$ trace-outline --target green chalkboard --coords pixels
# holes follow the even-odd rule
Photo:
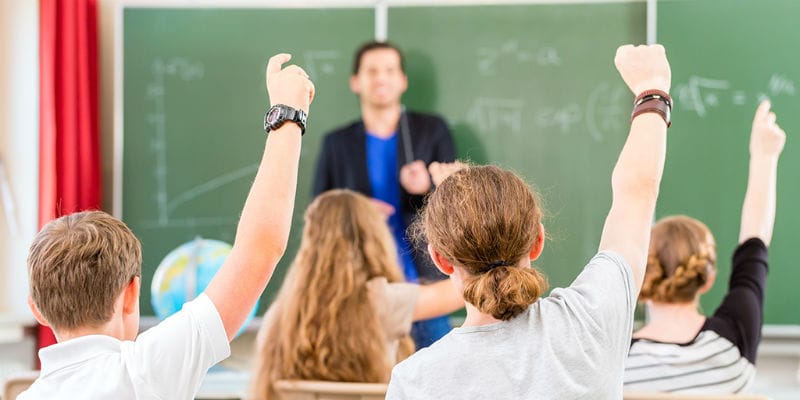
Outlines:
[[[144,258],[141,313],[151,316],[150,285],[154,269],[169,251],[198,236],[232,242],[238,217],[261,156],[265,139],[261,121],[267,104],[263,69],[268,57],[279,52],[293,53],[294,62],[306,68],[316,85],[317,96],[312,106],[302,152],[295,217],[290,246],[267,291],[273,296],[298,244],[304,209],[309,201],[313,166],[323,132],[358,116],[357,99],[349,92],[348,81],[352,53],[358,45],[374,36],[374,10],[369,8],[300,9],[142,8],[123,8],[123,131],[122,216],[142,242]]]
[[[619,77],[613,63],[616,48],[623,43],[643,43],[645,39],[645,5],[642,1],[604,4],[549,4],[443,7],[402,7],[389,9],[388,36],[406,50],[410,87],[404,101],[411,108],[434,111],[446,116],[453,128],[459,156],[481,163],[490,162],[514,169],[526,177],[543,196],[549,215],[544,222],[549,238],[542,258],[535,264],[546,272],[552,286],[567,286],[597,250],[603,223],[611,202],[611,171],[628,132],[632,95]]]
[[[318,96],[313,105],[304,143],[293,232],[288,251],[268,289],[265,302],[270,301],[297,246],[321,134],[358,116],[357,100],[347,87],[351,54],[360,43],[373,37],[375,13],[369,8],[314,9],[126,8],[123,12],[123,217],[142,241],[145,256],[142,313],[150,315],[149,286],[153,271],[167,252],[197,236],[232,241],[238,216],[263,146],[260,120],[266,104],[263,71],[267,56],[282,50],[292,52],[315,80]],[[435,112],[450,120],[460,157],[483,163],[496,163],[519,171],[537,187],[546,201],[549,243],[538,265],[547,272],[552,286],[567,285],[596,251],[604,218],[610,205],[610,172],[627,134],[631,96],[613,68],[613,53],[619,44],[645,41],[645,2],[616,2],[605,4],[544,4],[444,7],[389,7],[387,36],[405,49],[410,87],[403,100],[410,109]]]
[[[737,243],[742,203],[746,186],[749,153],[748,148],[750,128],[754,111],[761,97],[770,98],[781,125],[787,133],[787,143],[779,163],[777,217],[770,253],[770,269],[766,302],[765,322],[769,324],[800,324],[800,293],[797,289],[800,275],[791,254],[800,224],[800,214],[793,208],[800,197],[800,184],[794,174],[800,169],[800,149],[793,138],[800,129],[797,111],[800,107],[796,84],[800,78],[800,58],[797,52],[800,35],[797,25],[800,15],[800,2],[792,0],[695,0],[691,1],[659,1],[658,6],[658,41],[666,46],[673,73],[673,93],[676,103],[670,135],[664,180],[662,184],[658,210],[660,216],[679,213],[695,217],[705,222],[715,234],[720,259],[718,282],[702,303],[707,312],[713,310],[724,295],[730,270],[730,256]]]

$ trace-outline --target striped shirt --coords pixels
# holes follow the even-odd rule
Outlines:
[[[767,248],[761,240],[754,238],[743,242],[734,253],[729,290],[722,303],[706,321],[694,339],[687,343],[667,343],[646,339],[633,339],[625,366],[624,387],[626,391],[649,391],[703,394],[744,393],[752,383],[755,376],[755,359],[760,337],[763,318],[763,307],[767,268]]]
[[[647,340],[637,340],[632,346],[626,362],[624,384],[626,390],[643,391],[663,391],[692,393],[699,394],[740,393],[752,383],[755,373],[755,366],[741,355],[735,344],[711,330],[702,331],[690,344],[677,344],[663,343]]]

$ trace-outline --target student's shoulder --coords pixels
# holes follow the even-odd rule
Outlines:
[[[633,279],[632,270],[626,259],[620,254],[611,250],[604,250],[597,253],[587,264],[584,269],[575,282],[588,283],[613,286],[613,285],[624,284],[628,290],[634,291],[635,284]]]
[[[635,284],[631,269],[626,260],[619,254],[608,250],[604,250],[597,253],[586,265],[582,271],[568,287],[553,289],[548,297],[544,298],[541,304],[543,308],[547,306],[559,308],[572,313],[577,305],[586,311],[595,314],[599,312],[601,316],[608,311],[605,307],[611,305],[624,306],[626,311],[632,313],[636,302],[636,295]],[[548,308],[548,312],[555,311]]]
[[[410,296],[417,297],[420,289],[419,284],[404,282],[389,282],[386,277],[377,277],[369,280],[366,284],[368,292],[383,297],[393,297],[400,296],[398,297]]]
[[[230,355],[230,346],[221,317],[214,303],[204,292],[196,298],[185,304],[182,309],[141,334],[133,342],[125,341],[122,346],[122,351],[126,359],[138,362],[142,361],[138,355],[145,354],[152,354],[159,355],[158,351],[165,351],[179,353],[186,350],[188,346],[178,346],[178,344],[186,344],[187,337],[196,336],[199,340],[191,341],[192,346],[207,346],[211,355],[216,359],[224,359]]]
[[[393,367],[391,375],[391,379],[395,384],[400,383],[415,382],[420,383],[428,379],[430,374],[423,373],[423,371],[429,371],[433,372],[434,370],[427,367],[432,360],[435,360],[435,356],[432,356],[431,347],[427,347],[419,350]]]
[[[629,268],[629,265],[624,257],[620,254],[612,250],[602,250],[597,253],[589,262],[587,266],[591,266],[594,265],[604,267],[614,267],[618,268],[625,269]]]
[[[588,285],[591,286],[600,286],[605,289],[607,285],[613,285],[621,282],[629,286],[633,286],[633,279],[630,266],[622,255],[610,250],[604,250],[599,252],[590,259],[578,276],[569,287],[573,289]],[[561,293],[562,288],[556,288],[551,294],[551,298],[554,293]]]
[[[455,344],[453,341],[452,331],[431,345],[417,351],[409,357],[396,365],[394,369],[400,374],[407,377],[417,379],[422,379],[430,377],[438,370],[437,364],[443,363],[445,359],[451,360],[458,356],[458,351],[454,348]]]
[[[410,357],[396,365],[392,371],[389,387],[386,399],[406,399],[453,398],[448,396],[449,389],[457,379],[458,365],[463,365],[464,360],[460,358],[461,354],[451,341],[450,333],[430,346],[419,350]]]
[[[737,245],[732,256],[734,267],[741,264],[756,263],[766,264],[768,256],[768,247],[763,241],[763,240],[757,237],[752,237]]]

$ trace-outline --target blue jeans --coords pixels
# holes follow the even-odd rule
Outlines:
[[[429,346],[449,332],[452,328],[449,321],[449,316],[442,316],[436,318],[414,322],[412,326],[411,335],[416,344],[417,350],[424,348]]]

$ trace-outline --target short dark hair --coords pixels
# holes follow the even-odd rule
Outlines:
[[[405,74],[405,65],[403,53],[395,44],[387,41],[370,41],[361,45],[354,55],[352,74],[357,75],[359,71],[363,55],[369,51],[381,49],[390,49],[396,51],[400,58],[401,71]]]

